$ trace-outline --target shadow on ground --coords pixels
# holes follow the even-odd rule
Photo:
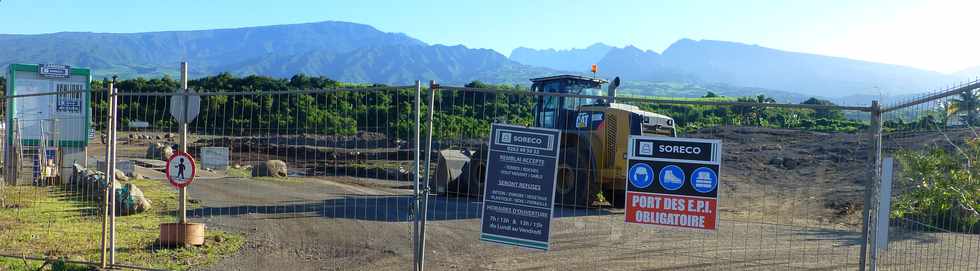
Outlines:
[[[204,207],[188,211],[188,216],[193,217],[228,216],[250,214],[294,214],[307,217],[314,216],[329,218],[341,218],[373,221],[396,222],[410,221],[414,219],[414,198],[410,196],[395,196],[387,195],[369,196],[353,196],[335,199],[329,199],[317,202],[286,202],[276,205],[249,205],[218,207]],[[474,199],[466,198],[438,196],[431,196],[428,203],[427,214],[427,219],[433,221],[467,219],[477,219],[481,217],[482,202]],[[555,207],[554,217],[573,217],[611,214],[608,210],[596,209]]]

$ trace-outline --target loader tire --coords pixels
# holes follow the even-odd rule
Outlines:
[[[555,188],[555,203],[560,205],[572,207],[590,207],[598,190],[592,179],[594,172],[590,157],[585,153],[581,152],[575,148],[562,149],[558,167],[557,178]]]
[[[470,160],[471,162],[467,164],[466,169],[456,185],[458,188],[458,196],[477,198],[482,197],[483,189],[482,185],[485,177],[485,168],[486,164],[482,158]]]

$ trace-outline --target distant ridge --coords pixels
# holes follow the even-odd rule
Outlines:
[[[555,50],[556,49],[537,50],[523,47],[519,47],[511,51],[510,59],[528,65],[544,67],[560,70],[582,72],[588,72],[591,65],[599,62],[614,47],[601,43],[597,43],[583,49]]]
[[[32,35],[0,35],[0,66],[15,63],[62,63],[93,68],[98,76],[117,74],[127,77],[175,74],[177,63],[182,60],[190,61],[192,76],[203,76],[226,72],[242,75],[254,74],[279,77],[287,77],[297,73],[328,76],[339,81],[393,84],[406,84],[419,80],[437,80],[448,83],[463,83],[479,79],[491,79],[501,82],[526,82],[525,75],[550,73],[549,69],[532,67],[517,63],[494,51],[483,49],[470,49],[463,46],[430,45],[401,33],[385,33],[368,25],[344,22],[327,21],[314,23],[208,30],[152,32],[119,34],[109,33],[67,32]]]
[[[619,48],[600,43],[581,49],[566,50],[517,48],[508,57],[491,50],[433,44],[429,44],[401,33],[384,32],[364,24],[327,21],[312,23],[208,30],[132,33],[67,32],[31,35],[0,34],[0,66],[15,63],[56,63],[93,68],[97,78],[117,74],[124,77],[174,75],[178,61],[187,60],[191,65],[191,75],[197,77],[225,72],[240,75],[257,75],[288,77],[298,73],[326,76],[339,81],[397,85],[410,84],[416,80],[435,80],[447,84],[464,84],[476,79],[489,83],[528,84],[529,78],[560,73],[587,74],[589,65],[599,63],[599,77],[609,78],[620,76],[637,93],[669,93],[686,97],[700,95],[704,93],[679,93],[652,82],[675,82],[683,85],[714,86],[729,95],[769,93],[793,99],[800,97],[788,94],[834,98],[901,95],[934,89],[980,75],[980,68],[969,69],[952,75],[895,65],[778,50],[759,46],[725,41],[681,39],[661,53],[629,46]],[[701,90],[698,86],[684,90]]]
[[[613,47],[600,61],[600,70],[609,76],[621,75],[630,80],[692,82],[706,84],[722,83],[739,86],[782,90],[808,95],[835,97],[877,94],[881,92],[896,94],[904,94],[920,92],[960,80],[968,72],[980,73],[980,68],[976,71],[964,71],[964,74],[950,75],[909,67],[812,54],[784,51],[759,46],[726,41],[681,39],[671,45],[661,54],[629,46],[622,48]],[[556,57],[560,55],[571,57],[567,54],[560,54],[553,50],[535,50],[526,48],[522,51],[533,51],[540,58]],[[534,65],[513,57],[511,59],[530,65]],[[544,66],[558,70],[559,66]]]

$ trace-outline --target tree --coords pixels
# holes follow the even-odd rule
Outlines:
[[[478,80],[475,80],[471,82],[464,85],[464,87],[471,88],[491,88],[492,86],[483,82]]]
[[[815,118],[834,119],[843,119],[843,112],[838,109],[815,109]],[[819,105],[824,105],[831,106],[835,105],[835,104],[827,100],[818,99],[814,97],[811,97],[800,104]]]
[[[714,98],[721,97],[715,93],[711,91],[709,91],[702,97],[705,98]]]
[[[980,93],[973,90],[969,90],[960,93],[957,98],[952,100],[947,107],[947,116],[953,116],[959,113],[965,112],[966,114],[964,121],[967,125],[976,125],[980,116],[978,113],[978,108],[980,108]]]
[[[775,99],[771,97],[767,97],[763,94],[761,94],[756,97],[756,102],[759,103],[776,103]]]

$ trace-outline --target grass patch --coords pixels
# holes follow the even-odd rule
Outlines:
[[[34,271],[41,270],[64,271],[88,271],[93,270],[93,266],[71,263],[67,263],[62,260],[51,260],[46,265],[44,261],[9,258],[0,258],[0,271]]]
[[[2,192],[6,200],[6,207],[0,207],[0,252],[8,254],[55,257],[81,261],[99,262],[102,224],[98,204],[91,196],[88,201],[77,193],[54,187],[5,186]],[[149,212],[116,218],[116,262],[147,267],[183,270],[193,267],[213,264],[223,257],[235,253],[242,247],[245,239],[243,235],[211,230],[207,232],[205,246],[189,248],[160,248],[155,245],[159,234],[159,224],[176,221],[177,192],[163,181],[145,180],[132,180],[153,203]],[[197,208],[199,204],[189,204],[189,208]],[[22,266],[23,260],[15,259]]]
[[[228,167],[226,170],[226,174],[228,177],[247,178],[251,177],[251,168],[242,167],[240,168]]]

